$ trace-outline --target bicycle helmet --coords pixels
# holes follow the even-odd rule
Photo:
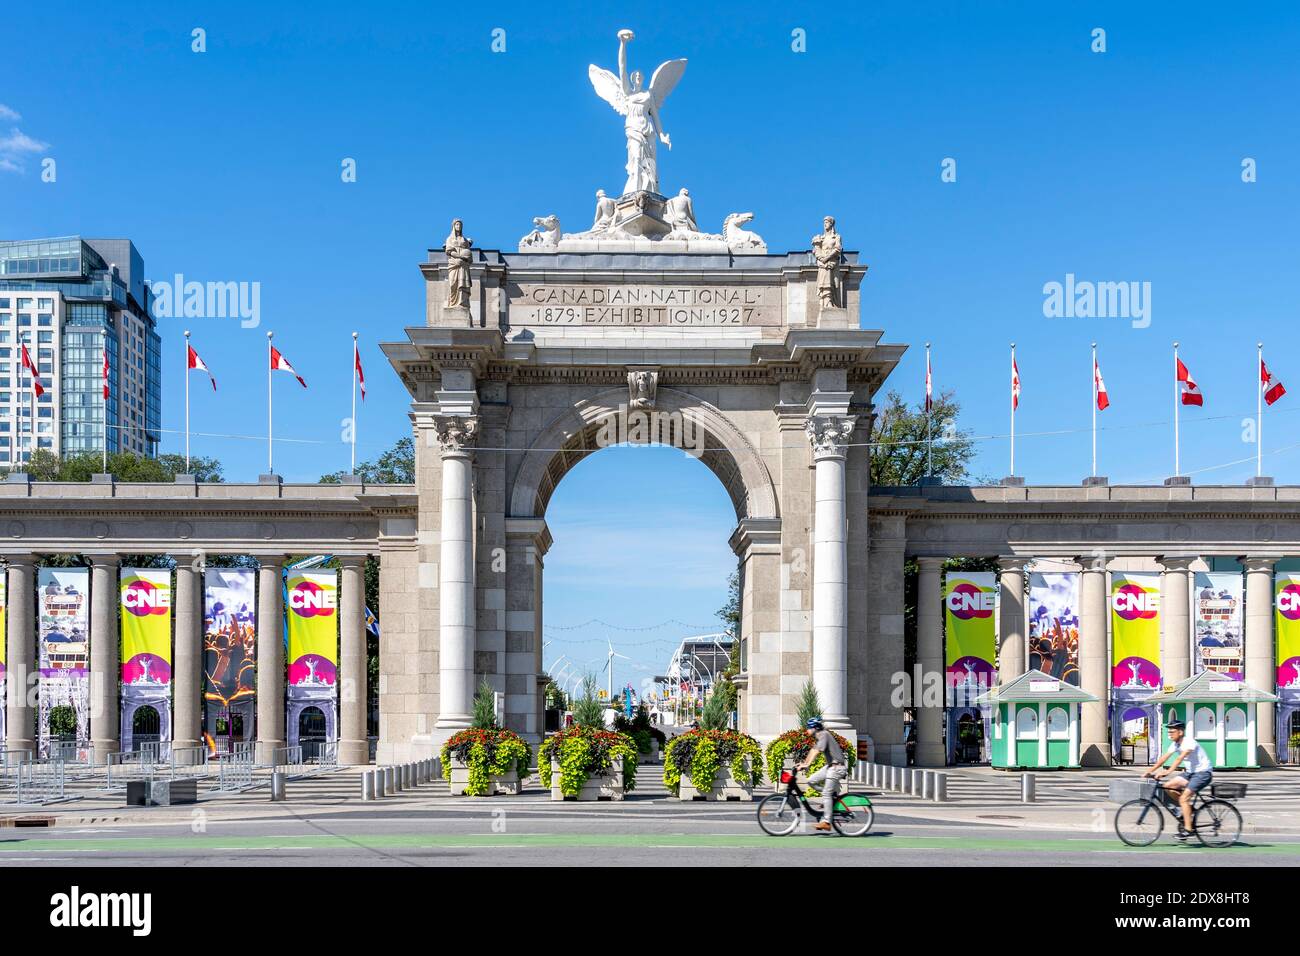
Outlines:
[[[1174,720],[1166,723],[1166,730],[1185,730],[1185,723],[1180,720]]]
[[[822,729],[823,723],[821,716],[814,716],[816,717],[809,718],[806,724],[807,729],[812,730]]]

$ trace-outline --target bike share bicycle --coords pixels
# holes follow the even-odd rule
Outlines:
[[[1151,779],[1116,781],[1111,784],[1111,800],[1125,800],[1116,812],[1114,825],[1117,836],[1129,846],[1141,847],[1149,846],[1159,838],[1163,830],[1166,811],[1181,826],[1181,810],[1171,791]],[[1239,783],[1210,784],[1210,800],[1198,791],[1193,798],[1193,823],[1192,832],[1205,847],[1222,848],[1236,843],[1242,831],[1242,816],[1231,801],[1245,796],[1247,785]]]
[[[785,791],[772,794],[764,798],[758,805],[757,816],[760,827],[767,835],[782,836],[793,833],[808,816],[817,821],[822,819],[824,812],[811,805],[797,783],[795,774],[789,771],[782,771],[779,782],[786,785]],[[874,821],[874,811],[868,798],[860,794],[845,794],[836,798],[831,823],[836,832],[843,836],[857,837],[867,834]]]

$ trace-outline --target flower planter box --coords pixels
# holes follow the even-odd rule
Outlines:
[[[615,758],[608,770],[590,776],[575,799],[579,801],[595,801],[604,799],[622,801],[624,797],[624,780],[622,758]],[[552,771],[551,800],[562,801],[566,798],[561,789],[561,770],[559,762],[552,760]]]
[[[679,800],[684,801],[701,800],[724,801],[728,800],[743,801],[753,801],[753,787],[749,782],[750,777],[742,781],[735,778],[729,766],[722,766],[715,773],[712,790],[704,793],[696,790],[688,774],[683,774],[679,787]]]
[[[489,776],[489,788],[486,796],[501,794],[516,795],[520,793],[522,788],[520,779],[516,770],[512,769],[505,774]],[[469,782],[469,769],[467,765],[453,757],[451,764],[451,776],[449,785],[451,795],[464,795]]]

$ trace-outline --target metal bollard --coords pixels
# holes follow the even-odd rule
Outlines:
[[[384,775],[385,794],[390,796],[395,795],[398,791],[394,769],[392,766],[386,766],[383,771]]]
[[[1022,803],[1034,803],[1036,798],[1036,782],[1035,775],[1031,773],[1022,774],[1021,783],[1021,797]]]
[[[946,802],[947,798],[946,787],[947,777],[946,773],[935,772],[934,777],[934,796],[933,798],[935,802]]]
[[[920,795],[921,799],[926,800],[931,799],[933,792],[933,772],[928,771],[921,771],[921,786]]]
[[[414,762],[406,764],[407,785],[408,789],[414,789],[418,784],[415,771],[416,769]]]
[[[911,784],[910,795],[917,797],[922,797],[924,776],[924,772],[918,769],[911,770]]]
[[[271,778],[271,800],[275,802],[284,801],[286,798],[286,784],[287,774],[282,771],[273,771]]]
[[[900,768],[892,765],[889,768],[889,790],[896,792],[900,789],[901,779]]]
[[[375,799],[373,774],[369,771],[364,771],[361,776],[361,799],[364,801],[372,801]]]

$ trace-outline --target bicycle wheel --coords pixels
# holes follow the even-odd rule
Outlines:
[[[857,837],[865,835],[870,829],[874,821],[874,809],[869,805],[863,804],[849,807],[837,804],[837,811],[833,814],[832,823],[835,830],[842,836]]]
[[[776,836],[788,835],[798,827],[802,816],[800,807],[784,793],[767,795],[757,806],[757,817],[760,828],[769,835]]]
[[[1242,818],[1236,807],[1230,802],[1223,800],[1210,800],[1197,807],[1193,817],[1193,828],[1199,841],[1205,846],[1218,848],[1230,846],[1236,842],[1242,831]]]
[[[1164,823],[1164,812],[1154,801],[1138,799],[1123,804],[1116,812],[1114,825],[1117,836],[1128,846],[1142,847],[1149,846],[1159,838],[1162,832]]]

